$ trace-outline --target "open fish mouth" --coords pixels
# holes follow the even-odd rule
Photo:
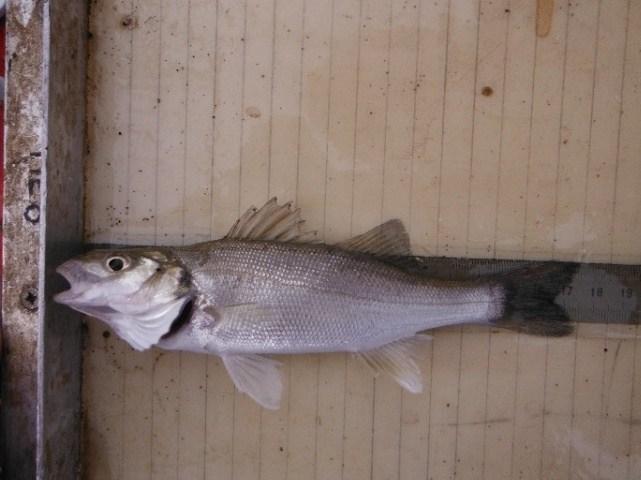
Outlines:
[[[84,267],[82,263],[76,260],[69,260],[57,268],[56,272],[63,276],[69,284],[70,288],[53,296],[56,302],[64,304],[72,304],[79,300],[82,295],[86,290],[86,286],[96,282],[100,277],[87,271]]]

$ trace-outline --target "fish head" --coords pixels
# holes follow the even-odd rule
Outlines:
[[[185,305],[194,297],[190,274],[177,258],[168,251],[157,249],[130,249],[126,250],[95,250],[67,261],[56,269],[67,281],[71,288],[54,296],[54,300],[107,323],[121,337],[137,350],[143,350],[157,343],[163,335],[169,331],[173,322],[178,318]]]

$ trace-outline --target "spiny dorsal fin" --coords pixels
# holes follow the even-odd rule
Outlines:
[[[316,232],[308,232],[303,230],[304,220],[300,219],[300,209],[292,209],[291,201],[283,205],[278,205],[276,197],[272,197],[261,209],[250,207],[236,222],[225,237],[227,239],[235,239],[273,241],[304,243],[316,242]]]
[[[423,345],[433,339],[430,335],[418,334],[410,338],[399,340],[376,349],[363,352],[358,352],[356,355],[366,363],[376,374],[385,373],[389,375],[404,388],[412,393],[421,393],[423,389],[423,384],[421,372],[419,365],[420,361],[423,356]]]
[[[397,219],[392,219],[362,234],[337,244],[341,248],[348,250],[383,256],[406,256],[411,254],[409,239],[408,235],[401,221]]]

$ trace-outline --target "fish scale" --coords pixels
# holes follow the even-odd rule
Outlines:
[[[224,321],[215,328],[209,346],[212,350],[239,353],[300,353],[347,350],[356,351],[374,348],[421,331],[447,324],[487,322],[500,313],[501,290],[498,286],[471,281],[469,286],[456,282],[433,281],[422,276],[414,275],[372,257],[319,245],[240,241],[218,241],[206,248],[180,249],[174,252],[191,273],[197,289],[213,307],[222,306]]]

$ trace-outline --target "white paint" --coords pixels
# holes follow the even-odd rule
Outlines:
[[[44,122],[44,109],[43,100],[41,96],[41,92],[29,92],[21,105],[21,114],[23,121],[19,123],[19,135],[25,137],[30,137],[35,138],[35,143],[44,145],[46,134],[46,126]]]
[[[31,0],[20,0],[14,3],[15,7],[18,21],[25,27],[29,24],[34,10],[36,6],[36,2]],[[0,4],[2,9],[7,0],[2,0]]]

